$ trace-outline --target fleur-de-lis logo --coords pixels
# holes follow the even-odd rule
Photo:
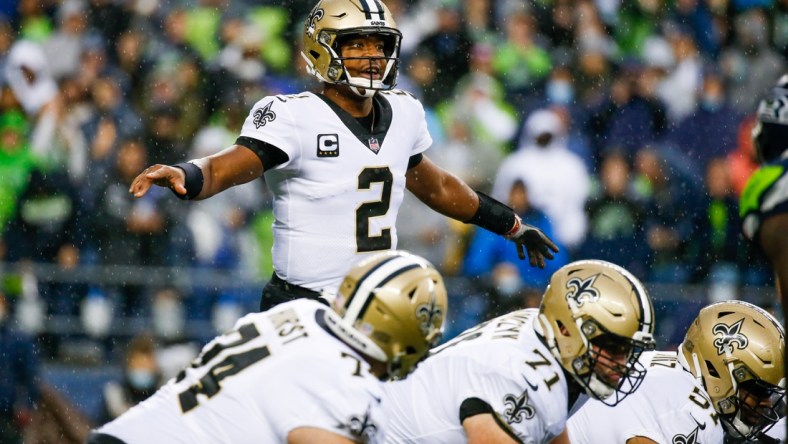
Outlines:
[[[277,116],[271,109],[273,101],[262,108],[255,110],[253,117],[253,123],[258,130],[261,126],[265,126],[266,124],[275,120]]]
[[[712,342],[717,349],[718,355],[721,355],[727,353],[732,353],[736,347],[741,350],[747,347],[749,341],[747,337],[740,332],[744,319],[742,319],[732,325],[721,323],[714,325],[713,330],[714,335],[721,335]]]
[[[342,424],[338,427],[345,429],[352,435],[360,440],[360,442],[367,443],[371,443],[376,442],[376,437],[378,430],[378,426],[370,419],[370,412],[369,410],[363,415],[356,415],[352,416],[348,419],[346,424]]]
[[[701,444],[698,440],[698,436],[699,430],[705,429],[705,424],[700,424],[692,431],[686,435],[676,434],[672,439],[672,444]]]
[[[441,307],[437,305],[434,296],[428,304],[422,304],[417,307],[416,311],[417,317],[420,322],[419,328],[424,335],[429,334],[431,327],[436,323],[440,323],[443,315],[443,311]]]
[[[595,288],[593,286],[599,274],[583,279],[576,277],[568,280],[566,287],[569,291],[566,296],[567,299],[573,299],[578,307],[582,306],[586,302],[596,302],[599,298],[599,291]]]
[[[316,28],[315,22],[321,20],[324,16],[324,10],[319,8],[312,12],[306,21],[306,26],[305,33],[309,38],[313,38]]]
[[[506,423],[519,423],[526,419],[530,419],[534,417],[535,413],[534,407],[528,404],[528,393],[526,389],[520,396],[516,396],[513,394],[506,394],[503,399],[506,408],[504,412]]]

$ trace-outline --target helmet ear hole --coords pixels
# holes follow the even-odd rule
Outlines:
[[[713,377],[718,378],[721,376],[714,366],[710,361],[706,360],[705,362],[708,370],[709,375]]]
[[[561,321],[562,320],[557,320],[556,322],[558,326],[560,334],[564,336],[569,337],[570,335],[569,331],[566,327]]]

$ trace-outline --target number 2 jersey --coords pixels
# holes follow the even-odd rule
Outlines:
[[[421,104],[408,93],[396,90],[376,93],[372,121],[373,129],[363,127],[354,117],[323,96],[307,92],[295,95],[265,97],[253,107],[243,126],[238,143],[255,150],[259,141],[275,146],[287,154],[288,160],[265,171],[265,180],[274,196],[273,208],[274,224],[273,266],[277,275],[291,283],[319,291],[335,292],[348,269],[365,253],[396,248],[397,238],[395,223],[399,207],[404,197],[405,177],[410,158],[426,150],[432,143]]]
[[[388,421],[387,440],[391,443],[467,443],[461,420],[470,415],[466,410],[474,405],[473,398],[484,401],[523,443],[547,443],[563,431],[568,411],[568,388],[562,368],[535,332],[534,325],[538,315],[538,309],[525,309],[499,317],[468,330],[452,340],[432,350],[431,355],[405,380],[384,384],[387,397],[384,408]]]
[[[742,194],[740,201],[740,214],[742,221],[742,233],[751,242],[758,244],[757,235],[763,221],[774,215],[788,212],[788,151],[786,151],[778,161],[762,166],[749,179]]]
[[[240,319],[233,330],[207,344],[192,365],[156,392],[153,396],[99,429],[99,433],[109,434],[130,444],[171,443],[269,443],[286,442],[288,433],[299,426],[319,428],[362,442],[381,442],[383,431],[381,411],[382,383],[369,372],[369,366],[357,352],[330,334],[322,318],[329,307],[310,300],[298,300],[278,305],[269,311],[247,315]]]
[[[689,443],[722,444],[724,434],[721,423],[702,385],[679,363],[676,352],[644,352],[639,360],[647,368],[647,374],[640,387],[613,408],[590,398],[570,416],[567,425],[570,442],[574,444],[625,443],[631,437],[642,436],[658,443]]]

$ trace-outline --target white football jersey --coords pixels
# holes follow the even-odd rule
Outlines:
[[[628,439],[637,436],[648,438],[658,443],[672,444],[677,443],[688,444],[693,443],[714,444],[723,442],[724,433],[721,422],[701,384],[678,362],[676,352],[657,352],[644,352],[639,360],[647,368],[647,374],[639,388],[614,407],[607,406],[597,400],[588,399],[569,419],[567,425],[570,441],[574,444],[623,443]]]
[[[568,389],[562,368],[536,334],[533,326],[538,314],[538,309],[526,309],[507,314],[468,330],[452,340],[432,350],[430,356],[405,380],[384,384],[387,397],[384,408],[388,421],[387,430],[387,443],[465,443],[467,439],[460,420],[460,406],[468,398],[479,398],[488,404],[524,443],[541,443],[548,442],[563,431],[568,411]]]
[[[239,320],[233,330],[207,344],[191,366],[171,380],[151,397],[97,431],[123,439],[127,444],[172,443],[269,443],[286,442],[288,433],[298,427],[320,428],[362,442],[382,442],[384,422],[381,413],[382,383],[370,373],[368,363],[355,351],[327,331],[322,316],[329,308],[315,301],[302,299],[281,304],[266,312],[249,314]]]
[[[265,171],[265,179],[274,196],[273,211],[275,218],[274,224],[273,267],[278,276],[292,283],[318,291],[335,292],[349,267],[367,253],[396,248],[397,240],[395,222],[405,189],[405,175],[410,157],[426,150],[432,143],[421,104],[408,93],[394,90],[378,93],[374,99],[378,104],[373,119],[375,129],[363,128],[354,118],[324,97],[311,93],[282,96],[265,97],[254,106],[245,122],[240,136],[259,140],[278,147],[288,155],[289,161]]]

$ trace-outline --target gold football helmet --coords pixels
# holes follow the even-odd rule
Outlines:
[[[726,301],[713,304],[703,308],[688,330],[684,340],[679,347],[679,358],[683,366],[702,382],[728,433],[740,438],[753,439],[775,424],[785,413],[785,392],[784,359],[785,341],[783,328],[770,314],[752,304],[742,301]]]
[[[654,348],[654,311],[651,298],[639,280],[626,270],[614,264],[599,260],[584,260],[570,263],[554,273],[543,297],[539,317],[539,330],[553,354],[565,369],[584,389],[588,395],[609,405],[615,405],[637,389],[645,375],[646,369],[637,361],[641,353]]]
[[[327,317],[330,326],[344,338],[352,345],[371,357],[388,364],[387,378],[401,379],[411,372],[427,353],[442,337],[447,309],[447,292],[441,275],[428,261],[416,255],[402,251],[387,251],[375,254],[360,262],[349,271],[341,284],[333,305],[341,320],[337,323]]]
[[[308,72],[323,82],[349,85],[356,94],[370,98],[378,90],[389,90],[395,87],[397,81],[401,35],[389,10],[381,0],[321,0],[315,5],[304,24],[302,57],[306,60]],[[340,49],[341,43],[346,38],[373,34],[383,39],[384,45],[384,57],[353,57],[353,59],[365,59],[371,62],[376,59],[386,63],[379,81],[350,75],[343,62],[352,58],[342,56]]]

